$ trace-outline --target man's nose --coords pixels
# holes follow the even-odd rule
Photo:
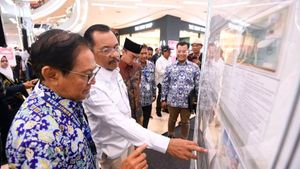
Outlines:
[[[120,53],[119,52],[115,50],[111,55],[111,57],[116,59],[120,60]]]

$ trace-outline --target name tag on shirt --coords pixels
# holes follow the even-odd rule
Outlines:
[[[148,84],[145,85],[146,90],[150,91],[148,90],[150,90],[150,85]]]

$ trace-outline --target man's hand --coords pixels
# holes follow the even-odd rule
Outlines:
[[[196,155],[191,152],[195,151],[203,153],[207,153],[208,152],[207,149],[200,147],[195,143],[191,141],[187,140],[179,139],[171,139],[168,146],[167,150],[167,154],[168,153],[173,156],[184,160],[196,159],[197,157]]]
[[[145,153],[141,153],[146,149],[147,145],[145,144],[144,144],[140,146],[129,155],[126,160],[125,159],[122,163],[121,169],[148,169],[147,161],[146,159],[146,155]]]
[[[32,84],[32,85],[36,85],[36,84],[38,81],[38,79],[34,79],[30,81]]]
[[[161,101],[161,108],[163,109],[167,109],[167,102],[165,101]]]
[[[26,87],[24,88],[27,89],[34,87],[34,83],[33,85],[31,81],[27,81],[22,84]]]
[[[152,102],[154,102],[156,100],[156,96],[153,96],[152,98]]]

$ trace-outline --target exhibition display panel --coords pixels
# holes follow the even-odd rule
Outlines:
[[[228,6],[221,9],[214,6],[212,0],[210,5],[207,37],[205,45],[205,61],[202,66],[195,128],[194,139],[199,144],[209,149],[208,155],[198,154],[198,160],[191,164],[191,168],[232,169],[255,169],[288,168],[299,143],[299,125],[293,125],[299,123],[297,108],[299,101],[299,87],[300,73],[299,68],[300,58],[298,52],[300,40],[300,14],[299,1],[271,1],[251,1],[240,5],[240,10],[232,10],[239,7]]]

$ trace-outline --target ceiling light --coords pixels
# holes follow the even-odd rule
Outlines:
[[[139,2],[143,0],[102,0],[103,3],[103,1],[106,2]]]
[[[291,3],[291,1],[287,1],[283,2],[282,1],[278,2],[270,2],[264,3],[250,4],[245,7],[254,7],[267,6],[281,4],[279,5],[287,4]]]
[[[40,0],[20,0],[23,2],[38,2]]]
[[[161,8],[181,8],[181,6],[176,5],[162,4],[151,4],[147,3],[149,4],[145,3],[137,3],[136,6],[147,7],[154,7],[158,8],[156,7]]]
[[[215,5],[212,7],[216,8],[220,8],[233,7],[238,6],[245,5],[249,4],[249,1],[242,1],[244,2],[231,3],[220,5]]]
[[[208,5],[208,2],[204,2],[192,1],[183,1],[183,4],[198,5]]]
[[[92,6],[109,7],[116,8],[127,8],[131,9],[136,8],[135,6],[121,5],[115,4],[111,4],[97,3],[92,3]]]

